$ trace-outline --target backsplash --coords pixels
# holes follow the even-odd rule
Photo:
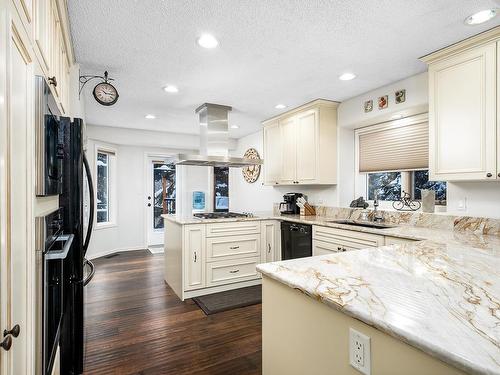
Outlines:
[[[481,234],[500,235],[500,219],[487,218],[467,216],[458,216],[442,214],[417,212],[407,212],[379,210],[383,217],[385,222],[389,224],[402,225],[439,229],[444,229],[469,232]],[[321,206],[315,206],[317,216],[322,216],[334,219],[343,219],[360,220],[361,214],[364,210],[360,208],[349,208]],[[279,213],[279,204],[275,204],[273,208],[275,213]],[[372,219],[374,210],[368,209],[370,219]]]

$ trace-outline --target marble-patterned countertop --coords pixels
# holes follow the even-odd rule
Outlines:
[[[493,236],[455,233],[451,231],[409,227],[382,230],[385,234],[424,239],[427,235],[434,239],[399,245],[394,245],[258,265],[258,270],[266,276],[299,290],[335,309],[362,321],[435,357],[467,372],[481,374],[500,374],[500,239]]]

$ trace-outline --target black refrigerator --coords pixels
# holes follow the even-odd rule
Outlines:
[[[83,149],[82,120],[60,117],[59,124],[59,144],[63,151],[62,186],[62,193],[60,197],[60,206],[64,212],[64,232],[73,234],[74,238],[71,250],[64,262],[63,316],[61,326],[60,342],[61,364],[61,375],[78,375],[83,373],[84,351],[84,287],[90,280],[94,273],[93,264],[85,259],[85,256],[91,236],[94,213],[94,195],[90,169]],[[84,183],[88,186],[89,205],[88,224],[84,222]]]

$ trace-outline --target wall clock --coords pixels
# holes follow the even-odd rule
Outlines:
[[[253,183],[258,180],[260,173],[261,166],[259,165],[254,165],[250,166],[247,166],[242,168],[242,173],[245,180],[245,181],[249,183]],[[260,157],[258,153],[254,148],[251,148],[246,151],[243,158],[256,159],[260,159]]]
[[[119,95],[116,89],[113,85],[106,81],[97,84],[94,88],[93,95],[96,101],[100,104],[106,106],[110,106],[116,103],[118,99]]]
[[[82,75],[79,77],[80,85],[79,96],[83,88],[88,81],[95,79],[99,79],[102,81],[95,86],[93,91],[93,95],[96,101],[100,104],[105,106],[109,106],[113,105],[118,101],[119,95],[117,89],[109,82],[115,80],[108,77],[108,72],[104,71],[104,76],[88,75]]]

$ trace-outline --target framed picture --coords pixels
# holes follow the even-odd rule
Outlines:
[[[395,103],[398,104],[405,102],[406,98],[406,90],[404,89],[402,89],[395,92]]]
[[[385,95],[378,98],[378,109],[380,110],[384,109],[388,107],[388,97],[389,96]]]
[[[367,113],[372,111],[373,109],[373,100],[368,100],[364,102],[364,112]]]

